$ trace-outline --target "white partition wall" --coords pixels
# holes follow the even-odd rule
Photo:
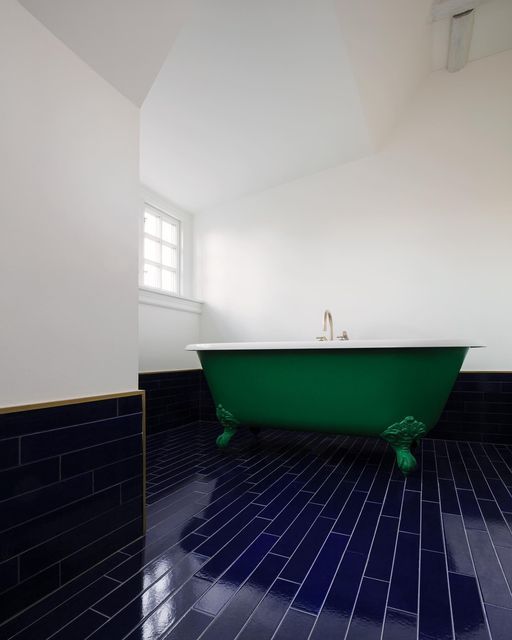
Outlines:
[[[81,61],[14,0],[3,0],[0,6],[0,214],[1,218],[0,251],[1,306],[0,319],[0,406],[48,401],[137,389],[137,292],[138,214],[140,207],[138,164],[138,109]]]

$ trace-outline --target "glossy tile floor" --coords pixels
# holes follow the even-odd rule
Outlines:
[[[215,449],[218,426],[197,423],[151,437],[148,456],[149,512],[148,534],[1,627],[0,637],[21,639],[168,640],[267,640],[403,640],[426,639],[503,640],[512,638],[512,446],[424,440],[418,455],[420,470],[405,481],[394,467],[394,455],[382,441],[267,430],[256,439],[242,430],[225,453]]]

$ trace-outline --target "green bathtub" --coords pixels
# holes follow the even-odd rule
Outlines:
[[[240,425],[256,428],[276,428],[385,438],[396,451],[398,465],[405,475],[417,467],[410,447],[436,425],[466,355],[471,345],[457,341],[354,341],[197,344],[186,347],[197,352],[217,408],[217,415],[225,430],[217,439],[218,447],[226,447]]]

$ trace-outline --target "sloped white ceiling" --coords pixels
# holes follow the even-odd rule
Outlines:
[[[358,91],[341,36],[334,3],[330,0],[204,0],[182,30],[143,106],[141,116],[141,175],[144,183],[169,197],[178,205],[194,211],[312,173],[369,153],[371,145]]]
[[[365,117],[373,141],[376,146],[382,143],[402,115],[404,109],[412,95],[430,71],[431,29],[431,16],[432,0],[336,0],[341,32],[364,108]]]
[[[170,50],[182,24],[194,4],[194,0],[19,0],[22,5],[89,65],[135,104],[141,105]]]
[[[101,75],[141,108],[141,180],[185,210],[198,211],[355,159],[378,149],[398,122],[413,94],[430,71],[445,68],[448,48],[450,19],[432,21],[432,0],[18,0]],[[512,48],[512,0],[488,0],[477,8],[469,60]]]

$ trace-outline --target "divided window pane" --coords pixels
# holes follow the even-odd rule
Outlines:
[[[142,281],[144,286],[175,294],[179,294],[180,242],[180,223],[167,214],[148,206],[144,212],[143,263],[143,270]]]

